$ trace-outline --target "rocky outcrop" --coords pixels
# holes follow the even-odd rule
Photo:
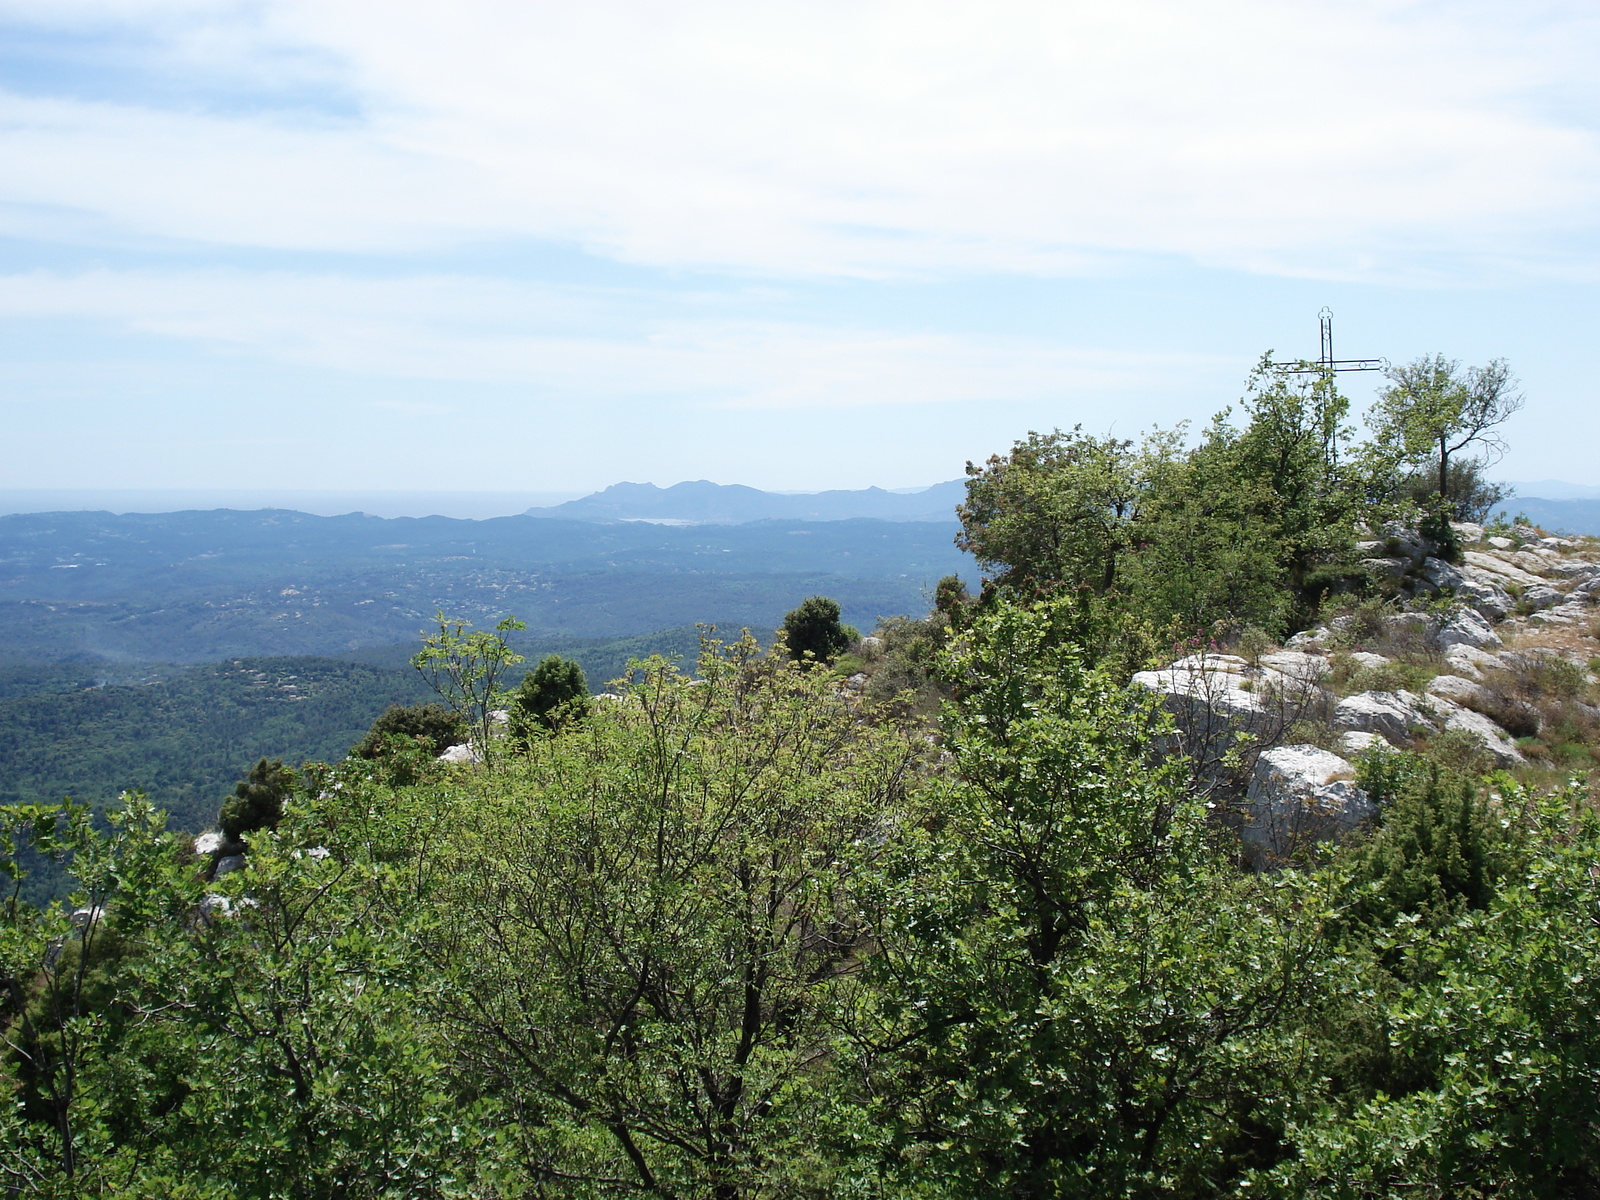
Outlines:
[[[1447,674],[1438,676],[1429,682],[1427,689],[1429,696],[1448,700],[1456,704],[1469,707],[1482,708],[1488,703],[1489,695],[1488,690],[1479,683],[1461,676]]]
[[[1507,768],[1524,764],[1526,759],[1504,728],[1483,714],[1462,706],[1450,699],[1441,696],[1435,698],[1435,710],[1441,719],[1444,730],[1464,733],[1472,738],[1491,756],[1498,767]]]
[[[1288,651],[1262,657],[1255,666],[1240,656],[1211,653],[1190,655],[1160,670],[1136,673],[1131,682],[1156,694],[1173,715],[1181,750],[1192,761],[1199,776],[1214,782],[1222,768],[1222,760],[1245,739],[1257,744],[1272,744],[1297,720],[1324,716],[1334,696],[1322,683],[1329,667],[1321,656],[1302,652]]]
[[[1458,608],[1438,631],[1436,637],[1439,644],[1447,649],[1456,646],[1468,646],[1478,649],[1500,648],[1504,643],[1490,623],[1478,612],[1471,608]]]
[[[1248,854],[1259,867],[1289,859],[1297,849],[1348,834],[1370,818],[1374,809],[1370,798],[1351,781],[1354,771],[1348,760],[1312,744],[1285,745],[1262,752],[1256,759],[1249,784],[1245,816],[1240,832]]]
[[[1455,531],[1469,548],[1459,566],[1439,558],[1430,544],[1391,528],[1384,538],[1359,545],[1372,571],[1401,579],[1400,594],[1428,600],[1387,616],[1376,628],[1369,613],[1342,617],[1288,639],[1287,649],[1251,660],[1229,654],[1194,654],[1158,671],[1140,672],[1133,682],[1157,694],[1175,718],[1176,740],[1214,796],[1233,797],[1224,810],[1236,814],[1246,851],[1259,866],[1283,862],[1301,846],[1345,833],[1372,815],[1372,803],[1353,783],[1350,758],[1426,744],[1435,755],[1459,748],[1464,759],[1483,753],[1502,768],[1527,761],[1513,737],[1487,713],[1497,713],[1522,730],[1511,672],[1522,672],[1556,650],[1505,649],[1505,637],[1538,625],[1589,624],[1600,615],[1600,563],[1567,561],[1572,543],[1520,528],[1507,537],[1485,537],[1481,526],[1459,525]],[[1344,681],[1351,670],[1425,672],[1442,658],[1443,671],[1428,682],[1425,696],[1404,690],[1367,690],[1338,700],[1329,686],[1335,676]],[[1335,733],[1342,755],[1301,741],[1282,746],[1301,720]],[[1565,657],[1586,666],[1586,653],[1568,648]],[[1370,633],[1369,645],[1349,647]]]
[[[1420,575],[1436,590],[1450,589],[1463,602],[1490,621],[1502,621],[1513,609],[1514,601],[1509,592],[1495,579],[1472,578],[1456,567],[1437,558],[1428,558],[1421,564]]]
[[[1445,665],[1455,675],[1474,681],[1481,681],[1484,670],[1498,668],[1501,664],[1496,654],[1470,645],[1458,644],[1450,648],[1445,655]]]
[[[1370,691],[1356,694],[1339,701],[1333,710],[1332,725],[1336,730],[1369,733],[1380,736],[1393,745],[1404,746],[1411,744],[1415,731],[1433,728],[1428,716],[1420,706],[1420,698],[1407,690],[1394,691]]]

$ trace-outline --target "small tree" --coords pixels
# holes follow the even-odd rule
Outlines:
[[[525,675],[512,702],[511,719],[513,733],[524,738],[535,726],[554,731],[567,721],[580,718],[586,709],[588,689],[584,673],[579,663],[552,653],[542,659],[534,669]]]
[[[425,636],[423,649],[410,659],[414,668],[474,734],[485,765],[492,765],[491,735],[495,711],[507,696],[500,682],[506,669],[524,659],[509,647],[505,634],[527,628],[524,623],[512,617],[502,619],[492,632],[465,633],[471,624],[463,620],[446,618],[441,610],[436,616],[438,634]]]
[[[230,841],[238,841],[246,834],[262,828],[274,828],[283,816],[283,802],[293,791],[296,774],[280,760],[269,760],[263,757],[235,787],[235,794],[224,801],[218,812],[218,825]]]
[[[1077,427],[1068,432],[1030,433],[1025,441],[1016,442],[1008,456],[993,455],[981,468],[968,462],[967,500],[956,509],[962,528],[955,543],[973,556],[1001,584],[1024,589],[1055,586],[1104,592],[1116,585],[1121,560],[1132,543],[1142,495],[1139,453],[1131,441],[1087,436]]]
[[[1461,369],[1459,362],[1436,354],[1388,371],[1391,385],[1383,391],[1370,420],[1380,444],[1401,461],[1429,465],[1434,476],[1432,490],[1436,500],[1437,516],[1444,520],[1469,515],[1450,502],[1452,467],[1471,452],[1479,466],[1491,465],[1502,457],[1506,446],[1498,428],[1523,407],[1525,400],[1505,360],[1493,360],[1484,367]]]
[[[841,611],[837,601],[821,596],[811,596],[786,615],[782,627],[790,657],[799,661],[808,653],[819,663],[845,652],[855,639],[854,630],[841,624]]]

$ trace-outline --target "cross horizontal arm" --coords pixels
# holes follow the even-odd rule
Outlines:
[[[1315,373],[1327,371],[1341,372],[1352,371],[1380,371],[1385,369],[1387,364],[1384,360],[1355,359],[1351,360],[1332,360],[1310,361],[1302,360],[1287,363],[1269,362],[1271,368],[1288,373]]]

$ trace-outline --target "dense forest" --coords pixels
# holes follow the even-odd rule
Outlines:
[[[318,517],[292,511],[217,511],[158,514],[58,513],[0,515],[0,665],[45,662],[212,662],[235,657],[313,656],[347,658],[351,652],[413,639],[438,609],[490,624],[508,611],[519,613],[534,637],[617,639],[703,623],[771,629],[798,595],[824,590],[840,600],[850,621],[862,624],[924,604],[924,589],[946,573],[972,571],[973,563],[950,542],[955,523],[877,520],[763,521],[738,525],[678,527],[626,521],[607,523],[517,516],[478,521],[432,518]]]
[[[1481,475],[1519,395],[1502,363],[1469,370],[1435,357],[1395,371],[1360,442],[1330,376],[1260,371],[1240,407],[1193,436],[1159,432],[1134,442],[1068,431],[1034,435],[970,470],[958,539],[986,571],[979,593],[948,576],[928,612],[884,621],[863,638],[824,597],[796,605],[773,642],[706,636],[693,663],[638,658],[598,696],[566,657],[547,655],[511,689],[518,623],[439,622],[415,657],[445,707],[390,711],[349,758],[301,765],[257,764],[199,845],[135,792],[99,820],[83,805],[0,807],[11,890],[0,946],[9,1107],[0,1118],[0,1181],[15,1195],[141,1197],[1097,1197],[1600,1196],[1600,825],[1590,796],[1600,738],[1597,546],[1483,520],[1500,497]],[[1305,795],[1306,811],[1361,819],[1258,834],[1283,752],[1348,765]],[[69,867],[79,891],[46,909],[20,901],[22,849]],[[1211,690],[1173,691],[1185,672]]]
[[[46,803],[68,797],[102,807],[126,790],[139,790],[168,812],[172,827],[199,833],[214,817],[218,797],[258,758],[337,761],[389,705],[423,703],[434,695],[408,662],[415,646],[406,645],[355,651],[347,658],[293,657],[240,658],[213,664],[74,664],[0,668],[0,803]],[[621,674],[630,659],[656,653],[678,659],[693,658],[699,640],[693,627],[637,637],[602,639],[518,639],[515,646],[530,659],[556,652],[579,663],[591,679],[602,680]],[[523,669],[513,665],[506,682],[516,684]]]

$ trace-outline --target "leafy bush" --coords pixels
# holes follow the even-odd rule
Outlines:
[[[790,657],[801,662],[808,654],[815,662],[826,662],[847,650],[860,637],[854,630],[840,623],[841,609],[836,601],[822,596],[810,596],[783,618],[782,631]]]
[[[514,736],[525,737],[535,728],[554,730],[569,721],[581,718],[587,710],[588,686],[580,664],[552,653],[542,659],[534,669],[525,674],[511,704],[510,715],[511,730]]]
[[[1427,916],[1442,923],[1461,906],[1481,908],[1488,904],[1504,864],[1496,849],[1501,840],[1470,776],[1451,771],[1421,755],[1399,752],[1364,754],[1358,762],[1357,782],[1380,806],[1380,820],[1374,832],[1351,852],[1354,860],[1352,913],[1358,921],[1387,926],[1402,914]]]
[[[438,756],[451,746],[466,742],[468,735],[467,725],[461,717],[437,702],[409,706],[393,705],[377,718],[368,732],[349,752],[352,757],[370,760],[380,757],[395,739],[415,745],[430,755]]]

